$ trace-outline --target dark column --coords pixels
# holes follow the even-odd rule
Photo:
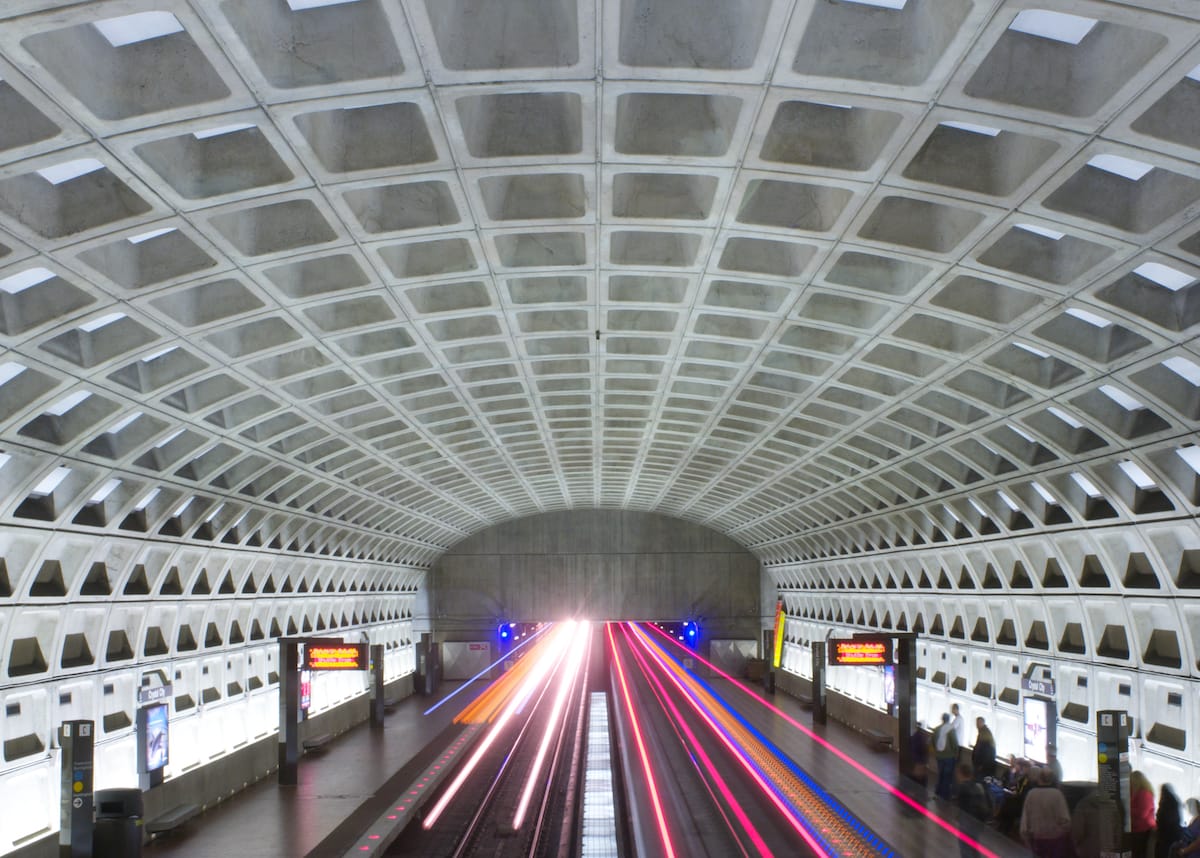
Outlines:
[[[895,687],[898,723],[899,767],[901,777],[910,776],[913,771],[911,737],[916,728],[916,647],[914,635],[898,636],[896,644],[897,652],[895,674]]]
[[[812,688],[813,710],[812,720],[814,724],[826,724],[827,718],[825,676],[826,654],[826,641],[812,641],[811,647],[812,659]]]
[[[61,785],[59,851],[60,858],[91,858],[93,851],[94,824],[93,813],[94,722],[89,720],[63,721],[59,733],[61,756]]]
[[[370,646],[371,676],[372,688],[370,697],[371,703],[370,715],[372,728],[382,729],[384,725],[385,714],[384,709],[384,645],[376,644]]]
[[[1111,858],[1129,858],[1132,854],[1130,835],[1130,766],[1128,754],[1129,744],[1129,716],[1124,710],[1102,710],[1097,712],[1097,751],[1099,792],[1112,803],[1105,803],[1105,812],[1109,815],[1116,814],[1117,819],[1101,819],[1102,839],[1102,854]]]
[[[280,679],[279,698],[280,723],[279,727],[278,784],[283,785],[294,785],[298,784],[299,738],[299,717],[300,673],[298,641],[292,638],[280,638],[278,663]]]

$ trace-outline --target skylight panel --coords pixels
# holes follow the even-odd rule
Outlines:
[[[1055,406],[1050,406],[1046,409],[1057,418],[1071,427],[1076,429],[1083,428],[1084,424],[1075,417],[1067,412]]]
[[[172,13],[165,11],[148,11],[96,21],[93,25],[109,43],[113,48],[164,37],[183,31],[184,27]]]
[[[1100,328],[1108,328],[1112,323],[1110,320],[1080,308],[1068,308],[1065,312],[1070,315],[1095,327]]]
[[[42,267],[35,267],[0,280],[0,290],[12,294],[16,294],[52,279],[57,276],[54,272]]]
[[[137,420],[143,415],[143,411],[135,411],[120,420],[111,426],[107,431],[108,434],[115,434],[126,428]]]
[[[1057,504],[1058,502],[1056,498],[1044,487],[1039,482],[1033,482],[1031,485],[1037,494],[1048,504]]]
[[[1041,349],[1026,343],[1017,341],[1012,344],[1021,349],[1042,359],[1049,358],[1051,355],[1047,352]]]
[[[178,231],[173,227],[165,227],[128,237],[127,241],[132,244],[140,244],[158,237]]]
[[[1187,446],[1176,449],[1176,453],[1193,471],[1200,475],[1200,447],[1194,446]]]
[[[1073,45],[1078,45],[1091,31],[1098,22],[1094,19],[1049,10],[1029,9],[1019,13],[1010,25],[1008,29]]]
[[[55,416],[62,416],[92,396],[91,391],[84,390],[80,390],[61,399],[51,405],[46,409],[46,413]]]
[[[207,139],[239,132],[245,130],[256,128],[257,126],[252,123],[234,123],[199,131],[193,132],[193,137],[198,140]]]
[[[287,0],[288,5],[292,11],[299,11],[330,6],[341,5],[357,2],[359,0]]]
[[[1118,462],[1118,467],[1131,479],[1138,488],[1143,490],[1156,489],[1157,485],[1151,477],[1137,463],[1130,461]]]
[[[1104,394],[1110,399],[1127,411],[1136,411],[1145,408],[1145,405],[1130,395],[1116,387],[1109,385],[1101,385],[1099,389]]]
[[[91,158],[84,158],[61,163],[37,170],[39,176],[54,185],[58,185],[82,176],[105,168],[104,164],[99,160]]]
[[[1089,166],[1114,174],[1133,181],[1138,181],[1154,169],[1153,165],[1121,156],[1110,154],[1099,154],[1088,161]]]
[[[161,492],[161,488],[154,488],[141,498],[134,507],[135,511],[143,511],[148,507]]]
[[[1078,472],[1072,472],[1070,476],[1075,483],[1083,490],[1088,497],[1093,498],[1100,497],[1101,493],[1094,483],[1090,481],[1087,477]]]
[[[0,364],[0,387],[26,370],[25,366],[19,363],[11,361]]]
[[[1027,223],[1017,223],[1016,228],[1056,241],[1061,240],[1066,234],[1049,228]]]
[[[33,488],[32,493],[36,495],[46,496],[52,494],[55,490],[71,473],[71,468],[60,466],[47,475]]]
[[[1200,367],[1192,361],[1182,357],[1176,356],[1163,361],[1162,365],[1176,374],[1194,386],[1200,386]]]
[[[114,312],[89,321],[79,325],[79,330],[89,333],[92,333],[110,325],[127,317],[125,313],[121,312]]]
[[[1196,278],[1191,275],[1160,263],[1147,262],[1134,269],[1134,273],[1143,278],[1151,281],[1171,291],[1176,292],[1196,282]]]
[[[1001,133],[1001,129],[988,126],[971,123],[956,121],[942,121],[940,125],[946,127],[966,131],[975,134],[991,137],[996,137]]]
[[[96,504],[101,503],[109,497],[121,484],[121,480],[113,478],[108,480],[93,493],[89,499],[89,503]]]

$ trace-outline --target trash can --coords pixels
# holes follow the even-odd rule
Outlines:
[[[93,858],[142,858],[142,829],[144,813],[142,791],[137,788],[116,788],[96,791],[94,796],[95,822],[93,845]]]

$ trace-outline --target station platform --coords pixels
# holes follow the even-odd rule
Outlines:
[[[337,737],[319,753],[306,754],[300,764],[298,786],[280,787],[272,775],[192,820],[183,830],[146,844],[145,858],[229,858],[236,855],[253,855],[257,858],[331,858],[344,855],[348,843],[417,778],[443,746],[453,718],[470,693],[426,716],[421,713],[457,686],[447,682],[436,698],[413,696],[401,701],[386,718],[384,730],[372,729],[366,722]],[[813,726],[811,712],[796,699],[782,692],[768,695],[756,686],[717,679],[712,684],[749,720],[904,858],[960,855],[959,842],[934,821],[895,797],[890,791],[851,764],[837,758],[799,730],[751,702],[747,694],[763,698],[888,784],[898,782],[898,757],[892,749],[879,749],[869,737],[835,721]],[[1031,854],[1017,843],[986,828],[978,840],[999,858],[1022,858]],[[955,809],[930,796],[923,804],[935,815],[953,823]]]

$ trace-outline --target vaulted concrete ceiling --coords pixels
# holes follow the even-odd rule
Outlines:
[[[1192,0],[502,0],[6,0],[0,7],[0,385],[2,521],[250,544],[425,565],[464,536],[497,521],[560,508],[609,507],[662,512],[719,528],[772,563],[903,541],[1192,511],[1200,498],[1200,459],[1192,433],[1200,413],[1200,361],[1193,336],[1200,317],[1200,7]]]

